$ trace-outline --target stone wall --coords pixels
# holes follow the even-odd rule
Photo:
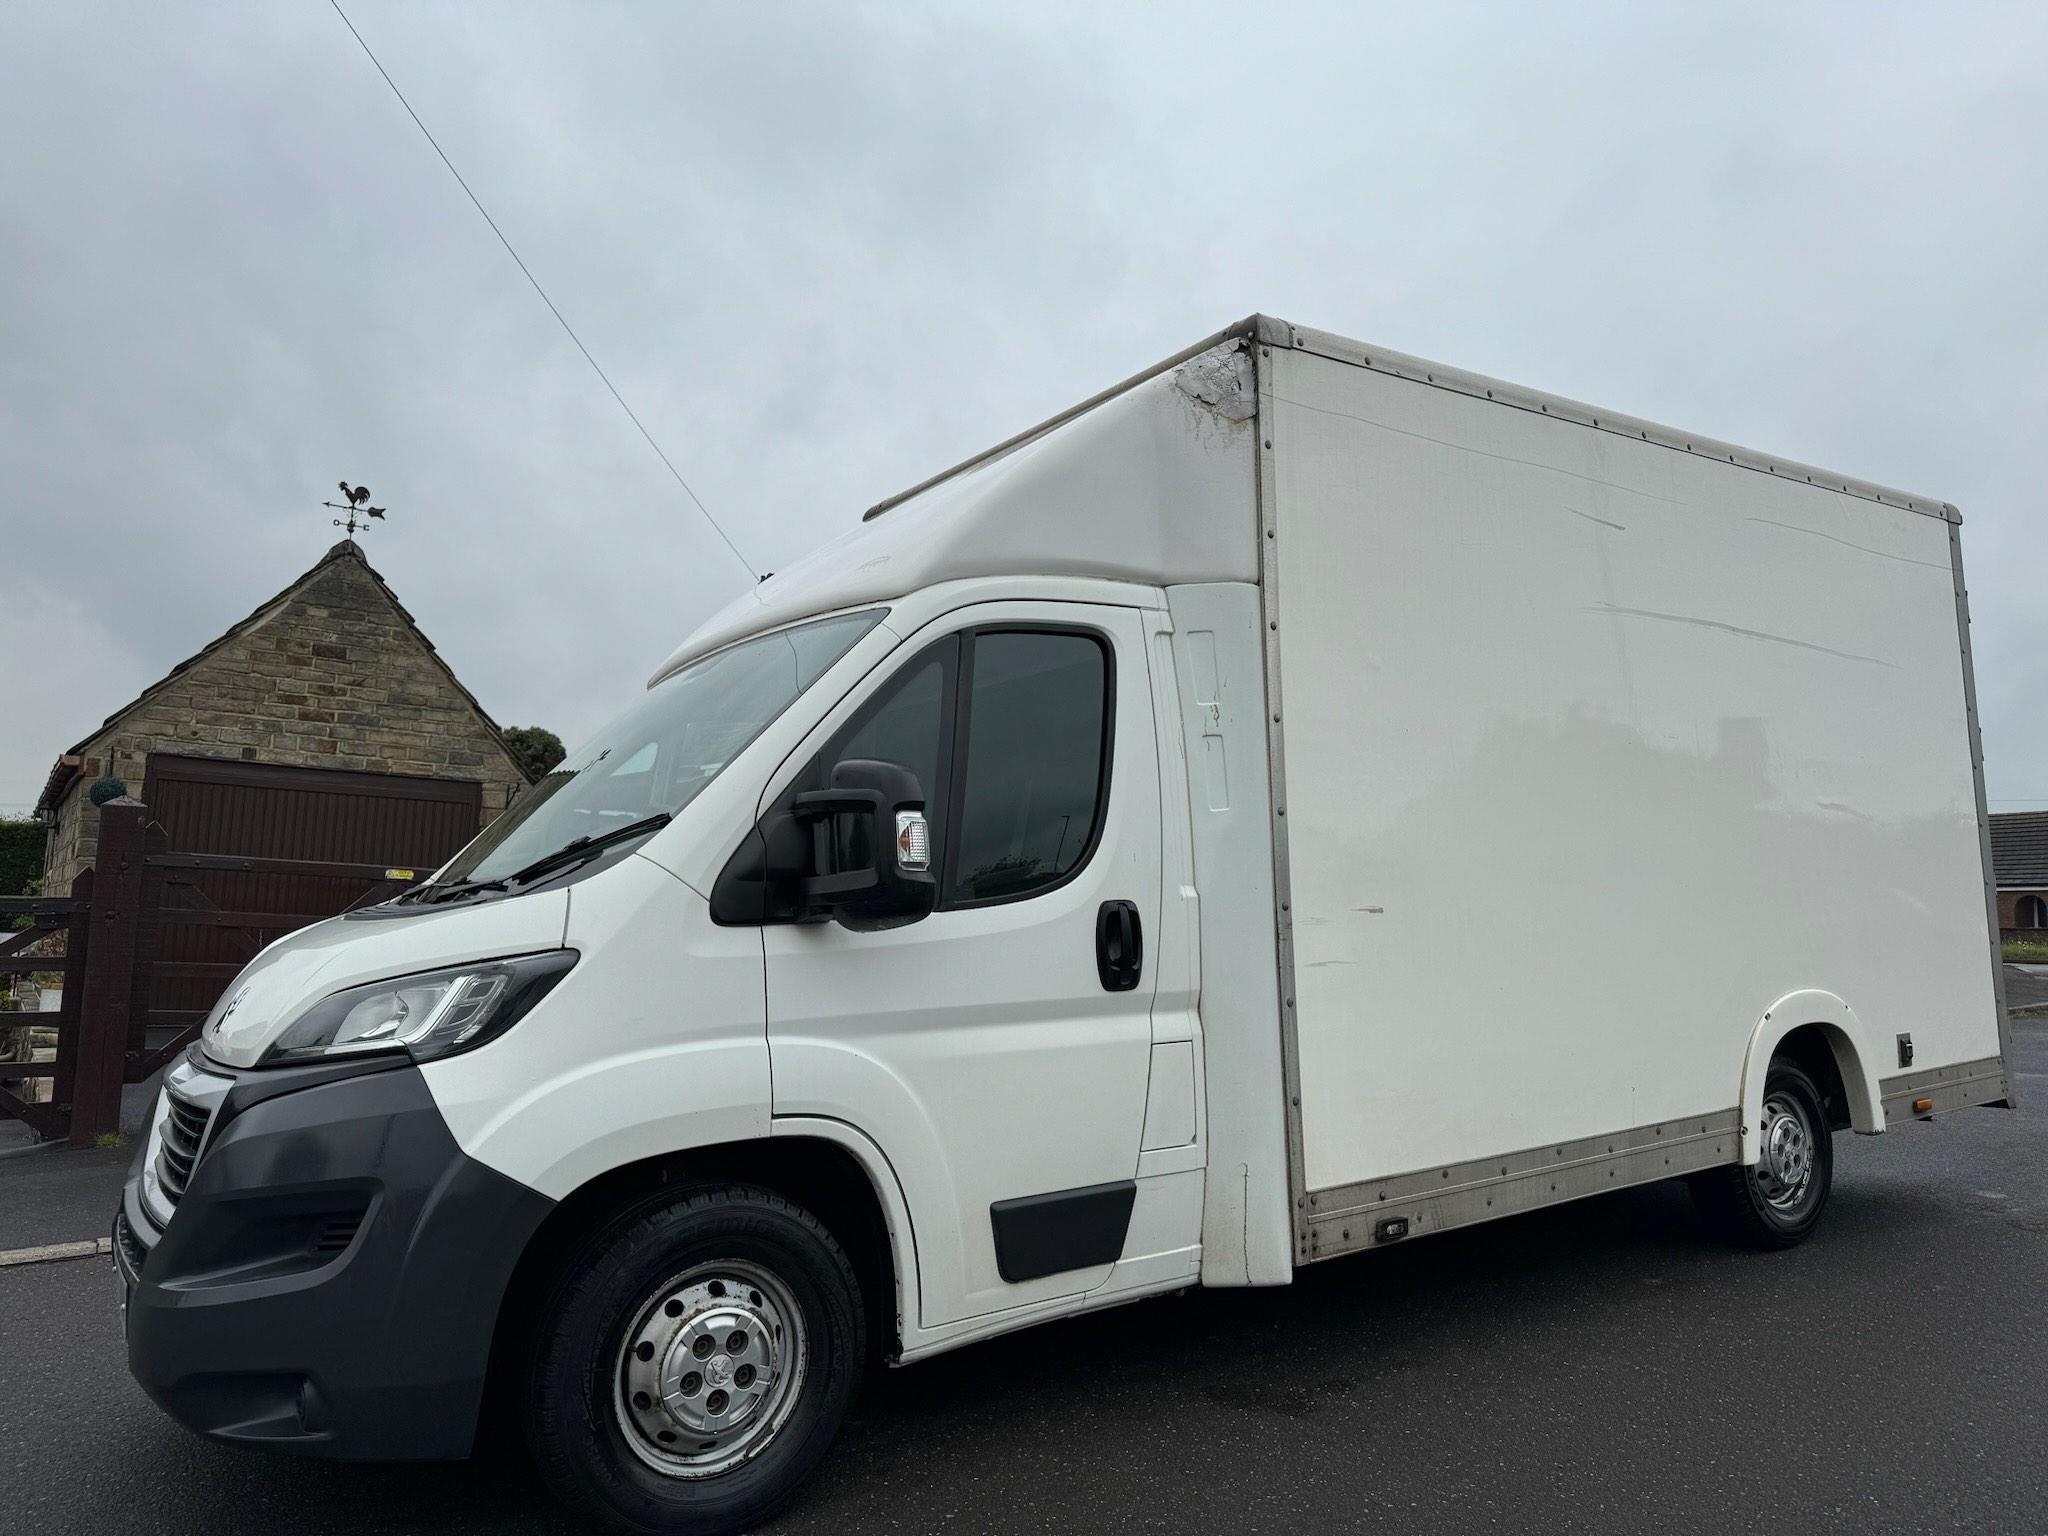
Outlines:
[[[451,677],[352,544],[344,543],[263,612],[169,678],[82,746],[80,771],[62,795],[48,845],[45,890],[60,892],[95,858],[98,812],[85,795],[92,782],[109,775],[123,779],[136,797],[143,796],[149,753],[162,752],[294,766],[480,780],[482,820],[497,816],[526,781],[482,715]]]

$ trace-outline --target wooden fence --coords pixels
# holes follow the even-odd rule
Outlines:
[[[26,917],[22,932],[0,932],[0,975],[56,972],[62,975],[61,1007],[54,1012],[0,1014],[0,1035],[12,1028],[54,1029],[55,1053],[50,1061],[0,1061],[0,1116],[24,1121],[43,1139],[66,1138],[77,1148],[119,1132],[122,1086],[149,1078],[196,1038],[211,1007],[249,958],[278,935],[320,920],[334,913],[223,909],[203,888],[202,874],[313,876],[347,882],[350,907],[397,891],[412,872],[380,866],[190,853],[169,850],[165,834],[141,803],[123,796],[102,806],[95,866],[77,878],[68,897],[0,897],[0,930]],[[183,959],[167,936],[191,928],[205,928],[226,940],[230,959]],[[25,1085],[50,1078],[48,1100],[39,1100]]]
[[[80,1004],[95,872],[80,873],[66,897],[0,897],[0,978],[55,973],[60,979],[60,1008],[52,1013],[0,1013],[0,1032],[14,1024],[23,1031],[53,1029],[56,1045],[53,1061],[0,1059],[0,1115],[24,1121],[44,1140],[64,1135],[77,1081]],[[30,1084],[50,1080],[49,1095],[38,1095]]]

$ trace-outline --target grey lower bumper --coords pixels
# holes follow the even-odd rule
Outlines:
[[[553,1202],[461,1154],[416,1068],[366,1065],[342,1077],[330,1069],[234,1074],[173,1216],[158,1230],[140,1199],[143,1147],[115,1220],[115,1257],[128,1291],[126,1318],[130,1369],[151,1397],[187,1426],[218,1439],[291,1446],[335,1457],[442,1458],[466,1455],[473,1442],[500,1304],[518,1259]]]

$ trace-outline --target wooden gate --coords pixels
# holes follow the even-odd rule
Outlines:
[[[63,973],[62,1009],[50,1014],[0,1014],[0,1028],[55,1026],[54,1060],[0,1061],[0,1116],[24,1120],[45,1140],[67,1135],[74,1146],[88,1146],[119,1129],[121,1085],[143,1081],[191,1041],[225,987],[255,953],[278,935],[388,895],[443,863],[478,830],[481,792],[478,783],[288,768],[153,754],[145,781],[159,805],[118,797],[101,807],[95,864],[64,897],[0,899],[0,975],[55,971]],[[47,1100],[25,1084],[50,1079]]]
[[[479,830],[481,786],[475,782],[257,764],[153,753],[148,762],[143,799],[163,835],[163,848],[149,850],[148,867],[163,889],[151,893],[162,915],[152,964],[151,1047],[205,1014],[243,963],[278,934],[377,898],[384,881],[402,883],[437,868]]]
[[[65,1134],[74,1091],[80,1039],[79,1025],[94,873],[88,869],[77,877],[68,896],[56,897],[0,897],[0,988],[19,975],[56,974],[60,982],[60,1007],[52,1012],[0,1012],[0,1045],[25,1048],[0,1052],[0,1115],[21,1120],[45,1140]],[[30,1053],[31,1031],[53,1033],[55,1046],[49,1061]],[[37,1086],[47,1080],[47,1091]]]

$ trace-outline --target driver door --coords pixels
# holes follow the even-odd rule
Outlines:
[[[1160,796],[1144,632],[1135,610],[1060,603],[1001,603],[953,614],[908,646],[903,660],[821,729],[803,773],[822,776],[844,758],[877,758],[911,767],[925,790],[939,884],[936,910],[907,926],[856,933],[834,921],[772,925],[764,930],[774,1114],[847,1121],[879,1143],[903,1184],[915,1226],[924,1327],[1090,1290],[1105,1279],[1123,1244],[1145,1113],[1154,983],[1148,951],[1160,925]]]

